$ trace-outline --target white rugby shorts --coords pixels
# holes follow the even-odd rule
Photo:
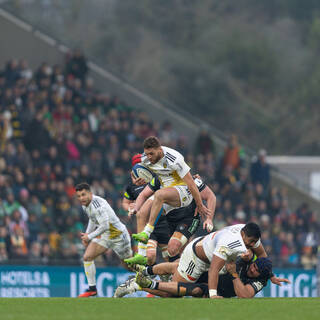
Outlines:
[[[112,249],[118,256],[121,260],[126,259],[132,257],[132,253],[130,236],[127,230],[128,229],[124,229],[121,234],[117,237],[113,239],[109,239],[108,233],[104,233],[98,238],[94,238],[92,241],[106,248],[107,249]]]
[[[163,208],[165,212],[165,214],[167,214],[171,211],[178,208],[182,207],[186,207],[192,203],[193,197],[191,193],[186,185],[179,185],[173,187],[178,191],[180,200],[180,206],[176,207],[174,207],[165,203],[163,204]]]
[[[193,243],[198,240],[200,238],[196,238],[186,246],[181,256],[177,270],[182,277],[189,282],[192,283],[196,282],[202,274],[203,273],[209,270],[210,264],[207,263],[203,261],[197,257],[193,250]]]

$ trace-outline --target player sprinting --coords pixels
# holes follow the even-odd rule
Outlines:
[[[144,155],[141,160],[142,164],[154,172],[160,179],[162,188],[155,192],[148,223],[145,227],[143,231],[137,234],[133,235],[133,238],[142,242],[147,243],[150,235],[153,231],[155,222],[162,207],[167,211],[169,211],[174,208],[184,207],[189,206],[193,199],[196,201],[196,208],[197,212],[205,217],[212,214],[208,208],[203,203],[198,189],[190,173],[190,167],[186,164],[182,155],[175,150],[161,145],[159,141],[156,137],[152,136],[145,139],[143,146],[144,148]]]
[[[111,207],[105,199],[95,195],[91,192],[89,184],[85,183],[81,183],[75,186],[77,197],[81,204],[84,211],[88,216],[89,220],[87,228],[85,233],[81,233],[81,239],[83,244],[86,248],[83,258],[84,267],[89,287],[87,291],[79,295],[79,297],[89,297],[97,295],[96,282],[96,270],[94,261],[96,257],[102,254],[109,248],[113,249],[120,259],[126,268],[126,265],[123,260],[132,256],[130,236],[125,226],[120,221]]]

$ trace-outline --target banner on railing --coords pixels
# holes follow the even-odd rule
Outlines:
[[[36,266],[0,266],[0,297],[75,297],[87,289],[87,285],[85,275],[82,267],[58,267]],[[257,295],[263,297],[317,297],[316,274],[316,270],[308,271],[297,269],[293,270],[289,269],[275,269],[274,272],[277,276],[288,278],[292,284],[283,284],[281,287],[270,284]],[[97,268],[97,289],[100,297],[112,297],[114,291],[117,286],[125,281],[131,273],[121,268]],[[146,293],[140,292],[133,296],[144,296]]]

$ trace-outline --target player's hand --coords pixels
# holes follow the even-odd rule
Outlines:
[[[137,212],[134,207],[135,205],[134,203],[130,203],[129,205],[128,212],[128,216],[130,217],[135,214],[137,213]]]
[[[88,244],[90,240],[89,241],[88,234],[89,233],[81,233],[81,238],[82,242],[84,242]]]
[[[227,271],[231,274],[236,273],[236,266],[235,262],[229,262],[228,264],[227,262],[225,266]]]
[[[193,174],[193,179],[201,179],[202,180],[200,175],[199,174],[195,174],[194,176]]]
[[[242,261],[243,260],[245,261],[248,262],[253,258],[253,254],[252,250],[247,250],[246,252],[241,254]]]
[[[199,204],[196,208],[194,216],[195,216],[199,213],[202,218],[203,219],[205,220],[207,216],[211,217],[212,216],[211,214],[211,210],[206,207],[202,202],[200,206]]]
[[[277,286],[282,286],[282,282],[288,283],[292,283],[287,279],[285,278],[281,278],[274,276],[271,278],[270,279],[273,284],[279,285]]]
[[[207,218],[203,223],[203,229],[210,233],[213,229],[213,225],[211,219]]]
[[[140,178],[135,178],[131,170],[131,177],[133,184],[137,185],[138,186],[146,184],[146,181],[144,179]]]

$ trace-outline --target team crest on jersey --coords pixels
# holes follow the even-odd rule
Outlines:
[[[187,197],[184,197],[182,200],[183,202],[187,200]]]
[[[164,168],[167,168],[167,164],[165,162],[163,165]]]

